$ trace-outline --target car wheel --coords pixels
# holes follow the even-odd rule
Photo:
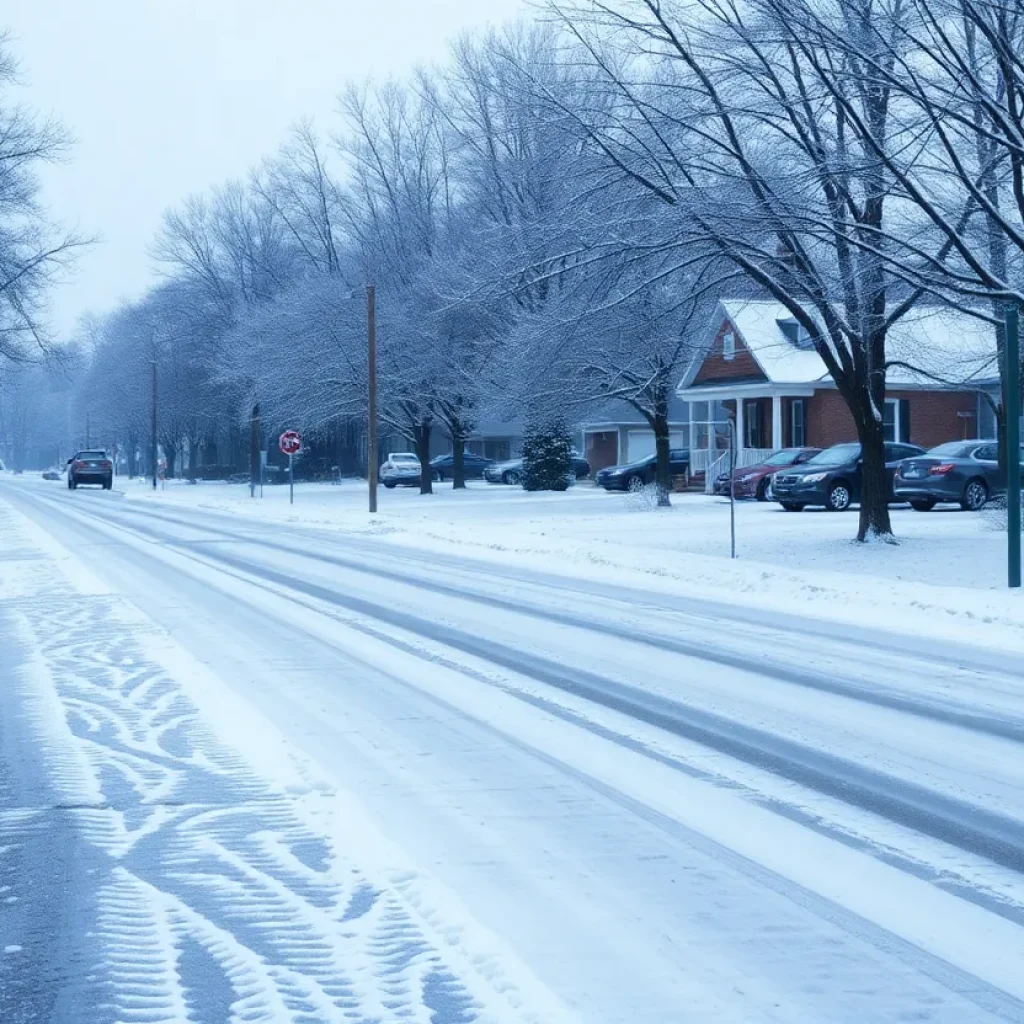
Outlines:
[[[627,481],[626,486],[628,491],[635,493],[642,491],[645,486],[645,482],[641,476],[633,475]]]
[[[503,482],[509,485],[516,486],[520,485],[522,482],[522,475],[520,471],[515,470],[511,471],[507,471],[503,476]]]
[[[786,511],[791,512],[799,512],[803,510],[804,504],[785,501],[780,503],[782,508]]]
[[[444,476],[442,472],[436,470],[432,472],[432,481],[436,483],[443,482]]]
[[[385,482],[384,485],[386,488],[391,489],[395,488],[396,484],[393,482]]]
[[[988,501],[988,489],[984,481],[975,478],[967,483],[961,503],[961,507],[967,511],[980,511]]]
[[[67,484],[69,490],[75,489],[73,478],[69,474]]]
[[[935,500],[918,500],[909,502],[911,506],[915,511],[926,512],[931,511],[934,507],[936,503]]]
[[[834,483],[828,493],[826,506],[829,510],[839,512],[848,510],[852,504],[852,499],[849,487],[844,483]]]
[[[755,496],[757,501],[764,502],[770,500],[770,478],[765,476],[758,485]]]

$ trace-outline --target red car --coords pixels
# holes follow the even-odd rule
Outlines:
[[[772,475],[782,468],[802,464],[818,453],[822,449],[807,447],[783,448],[774,452],[759,464],[736,469],[733,474],[733,485],[735,498],[751,498],[761,501],[769,500]],[[729,472],[719,474],[715,481],[714,494],[728,497],[730,493]]]

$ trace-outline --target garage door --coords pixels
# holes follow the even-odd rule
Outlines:
[[[651,455],[655,454],[655,438],[653,432],[649,430],[629,430],[627,437],[627,462],[633,462]],[[670,444],[672,448],[682,447],[682,440],[683,436],[681,431],[671,431],[670,436]]]

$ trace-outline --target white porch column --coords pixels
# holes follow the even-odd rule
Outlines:
[[[735,419],[736,439],[736,445],[737,451],[745,446],[744,401],[742,397],[736,397],[736,415]]]
[[[780,395],[776,394],[772,396],[772,448],[778,449],[783,447],[782,402]]]

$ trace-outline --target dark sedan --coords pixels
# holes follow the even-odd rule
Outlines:
[[[763,462],[734,470],[732,474],[732,492],[736,498],[754,498],[759,501],[768,501],[771,495],[771,477],[783,468],[803,464],[821,451],[817,448],[799,447],[782,449],[772,453]],[[722,496],[730,496],[730,474],[726,472],[717,476],[714,487],[714,494]]]
[[[833,511],[844,511],[860,500],[861,478],[861,445],[857,443],[842,443],[824,450],[799,467],[781,471],[774,476],[772,487],[774,498],[786,511],[799,511],[808,506],[821,506]],[[886,442],[884,446],[885,466],[891,501],[897,500],[892,489],[897,464],[904,459],[923,454],[924,450],[918,446],[902,443]]]
[[[483,477],[487,468],[493,464],[493,460],[467,452],[463,456],[464,478],[469,479],[479,479]],[[454,453],[434,457],[430,462],[433,478],[436,482],[454,478]]]
[[[72,490],[83,484],[92,484],[99,485],[106,490],[112,489],[113,465],[105,450],[84,450],[76,453],[67,463],[67,487]]]
[[[957,503],[966,511],[980,511],[992,497],[1002,496],[1006,488],[1006,475],[998,465],[998,445],[996,441],[977,440],[946,443],[930,450],[922,456],[908,459],[900,463],[896,471],[894,489],[897,499],[909,501],[914,510],[929,511],[938,503]]]
[[[609,490],[638,491],[655,482],[656,476],[656,456],[652,454],[643,459],[627,464],[605,468],[598,472],[595,479],[597,484]],[[671,476],[684,475],[689,472],[690,454],[689,449],[674,449],[669,451],[670,465]]]
[[[485,470],[483,474],[484,479],[489,482],[513,485],[521,484],[523,479],[523,458],[518,458],[501,462],[491,463]],[[585,479],[590,476],[591,468],[589,462],[573,449],[572,458],[572,475],[577,480]]]

